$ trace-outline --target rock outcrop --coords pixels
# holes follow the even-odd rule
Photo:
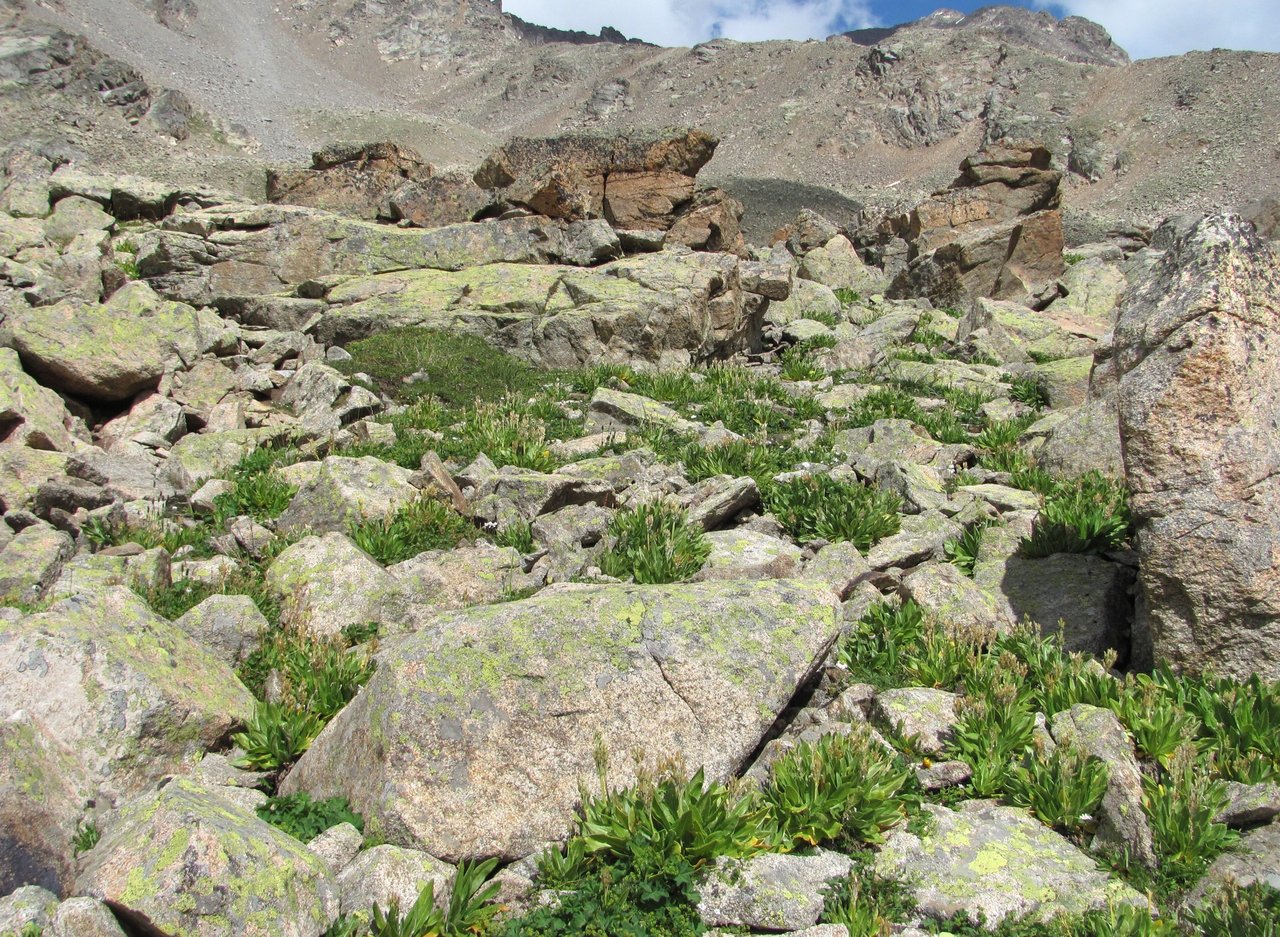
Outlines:
[[[1137,530],[1142,596],[1135,628],[1148,637],[1155,661],[1192,674],[1208,670],[1239,677],[1257,673],[1268,679],[1280,678],[1280,515],[1280,448],[1274,428],[1280,408],[1280,259],[1246,224],[1234,216],[1208,216],[1175,240],[1147,279],[1132,291],[1121,309],[1115,339],[1122,448]]]

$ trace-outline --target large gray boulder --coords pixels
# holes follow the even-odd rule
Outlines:
[[[68,301],[51,306],[25,308],[7,322],[12,331],[13,343],[27,369],[44,382],[67,393],[105,402],[127,400],[139,391],[156,386],[164,371],[194,364],[200,354],[223,342],[225,328],[216,315],[160,298],[143,282],[129,283],[103,304]]]
[[[157,791],[147,793],[123,807],[92,853],[77,883],[80,893],[106,902],[139,932],[192,935],[196,937],[319,937],[339,913],[338,890],[325,863],[297,840],[246,810],[228,802],[211,789],[186,778],[174,778]]]
[[[106,782],[113,789],[131,793],[161,775],[178,770],[186,760],[214,746],[253,712],[254,700],[229,667],[171,623],[153,613],[133,591],[117,586],[59,601],[47,611],[0,625],[3,667],[0,671],[0,711],[27,710],[74,752],[96,782]]]
[[[19,710],[0,722],[0,892],[6,894],[23,885],[37,885],[59,894],[69,894],[74,887],[75,871],[72,843],[88,792],[88,780],[72,752],[54,738],[46,726],[27,712]]]
[[[1142,597],[1135,625],[1135,639],[1149,634],[1155,660],[1186,672],[1214,671],[1239,677],[1257,672],[1267,679],[1280,678],[1280,449],[1274,426],[1280,397],[1280,256],[1238,217],[1207,216],[1175,241],[1145,281],[1137,286],[1123,304],[1115,331],[1115,353],[1120,381],[1118,401],[1123,454],[1137,532]]]
[[[938,920],[962,912],[975,922],[984,914],[989,927],[1008,917],[1016,918],[1033,915],[1044,920],[1062,913],[1080,913],[1118,903],[1147,904],[1135,890],[1099,870],[1094,860],[1023,811],[979,799],[962,803],[954,810],[932,804],[925,807],[934,819],[933,829],[919,835],[903,830],[892,832],[873,863],[879,875],[908,879],[919,910]]]
[[[839,631],[837,599],[824,585],[810,582],[768,581],[658,586],[555,586],[528,600],[441,614],[429,627],[383,650],[371,683],[325,729],[281,785],[284,792],[307,790],[317,797],[344,795],[389,842],[420,848],[450,862],[489,856],[520,857],[571,831],[581,783],[596,777],[595,754],[601,744],[612,755],[610,783],[620,787],[634,783],[637,769],[677,755],[689,766],[704,766],[709,779],[727,780],[742,766],[801,682],[819,665]]]
[[[34,448],[69,452],[78,446],[68,427],[73,425],[73,420],[63,401],[54,391],[42,386],[23,370],[17,353],[12,348],[0,348],[0,424],[4,445],[22,445]]]

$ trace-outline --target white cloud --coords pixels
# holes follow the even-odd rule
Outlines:
[[[1038,0],[1037,5],[1050,8],[1056,13],[1079,15],[1103,25],[1117,42],[1135,59],[1179,54],[1191,50],[1206,50],[1217,47],[1253,51],[1280,51],[1280,3],[1274,0],[1117,0]]]
[[[637,0],[622,4],[585,4],[577,0],[504,0],[503,10],[540,25],[598,33],[602,26],[612,26],[627,36],[663,45],[691,45],[720,36],[745,41],[820,38],[842,31],[876,25],[868,0]]]

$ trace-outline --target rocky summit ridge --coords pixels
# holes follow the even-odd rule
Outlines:
[[[634,934],[1026,934],[1214,937],[1280,928],[1280,279],[1280,208],[1263,170],[1274,104],[1252,90],[1276,58],[1224,52],[1134,64],[1092,23],[998,8],[813,43],[711,43],[687,51],[537,29],[484,2],[298,2],[278,11],[240,0],[7,1],[0,43],[0,107],[21,119],[0,170],[0,935],[97,937]],[[156,67],[219,35],[224,57],[199,74]],[[781,124],[734,125],[722,103],[733,98],[769,114],[773,95],[787,95]],[[826,176],[791,173],[787,160],[828,132]],[[1217,126],[1201,153],[1213,186],[1192,187],[1185,135]],[[1150,121],[1120,110],[1088,137],[1082,108],[1113,108],[1123,93]],[[1162,110],[1143,82],[1195,75]],[[845,94],[839,133],[810,118]],[[395,122],[397,93],[432,116]],[[370,129],[362,142],[330,138],[334,127]],[[889,165],[912,180],[871,190]],[[1130,163],[1111,147],[1144,138]],[[324,110],[301,91],[334,90]]]

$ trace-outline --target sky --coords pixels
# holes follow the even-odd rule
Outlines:
[[[585,3],[580,0],[503,0],[503,10],[540,25],[598,33],[602,26],[612,26],[627,36],[663,45],[691,45],[721,36],[745,41],[818,38],[858,28],[892,25],[916,19],[943,5],[966,13],[991,2],[893,2],[889,0],[633,0],[625,4]],[[1225,48],[1280,52],[1280,0],[1004,0],[1036,9],[1046,9],[1058,16],[1079,15],[1100,23],[1133,58],[1174,55],[1194,49]]]

